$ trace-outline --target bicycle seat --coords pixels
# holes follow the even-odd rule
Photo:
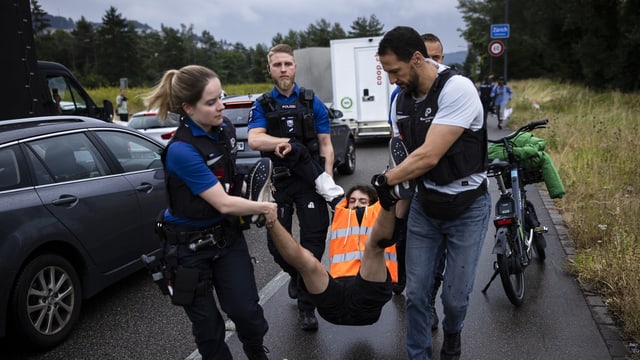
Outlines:
[[[488,165],[487,172],[488,176],[496,176],[502,173],[503,170],[510,167],[510,163],[509,162],[497,159],[495,159],[490,163]]]

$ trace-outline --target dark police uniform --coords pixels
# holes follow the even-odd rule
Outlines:
[[[161,224],[166,262],[175,269],[172,300],[174,304],[183,306],[192,323],[192,331],[200,353],[203,359],[233,359],[225,341],[225,322],[217,307],[212,291],[214,287],[222,308],[236,325],[238,336],[243,345],[262,346],[263,338],[268,329],[259,298],[254,276],[254,270],[238,217],[222,214],[197,195],[220,182],[233,195],[241,186],[235,173],[234,151],[235,147],[235,130],[230,122],[226,121],[219,127],[215,127],[208,134],[190,119],[185,117],[162,155],[165,167],[165,180],[167,184],[169,206],[164,212],[164,220]],[[205,240],[209,242],[196,243]]]
[[[306,147],[314,160],[324,168],[320,155],[317,134],[330,134],[330,127],[328,115],[320,99],[314,96],[311,90],[305,91],[296,84],[290,97],[285,97],[275,88],[270,92],[265,94],[255,102],[247,129],[258,128],[265,128],[268,135],[293,139]],[[328,209],[325,200],[316,192],[314,183],[306,181],[292,172],[287,166],[287,160],[281,159],[272,154],[263,153],[263,156],[272,158],[274,169],[273,183],[276,190],[274,197],[278,205],[278,220],[291,234],[294,205],[300,227],[300,244],[320,260],[324,252],[329,219]],[[315,307],[304,287],[297,271],[284,260],[277,251],[270,236],[268,234],[268,247],[276,262],[294,279],[298,279],[298,308],[302,311],[313,311]]]

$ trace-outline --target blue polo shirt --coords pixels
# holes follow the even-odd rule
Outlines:
[[[317,134],[330,134],[330,123],[326,109],[320,99],[316,96],[314,96],[313,103],[313,112],[316,125],[316,130]],[[250,114],[248,126],[248,130],[255,128],[267,128],[267,121],[264,112],[264,110],[258,101],[254,101],[254,106]],[[296,102],[298,98],[300,90],[298,85],[294,83],[294,90],[289,97],[283,95],[274,87],[270,93],[273,98],[277,103],[284,104],[292,104]]]
[[[167,150],[165,168],[168,173],[176,176],[184,182],[194,195],[198,195],[219,183],[218,179],[207,166],[201,155],[195,147],[188,143],[181,141],[173,141]],[[165,211],[165,221],[172,223],[196,227],[204,227],[211,226],[218,223],[227,216],[223,214],[212,219],[200,220],[195,220],[172,215],[168,208]],[[194,136],[206,136],[210,138],[214,141],[220,141],[218,134],[212,134],[205,131],[196,124],[192,119],[185,117],[183,120]],[[222,126],[227,125],[223,123]]]

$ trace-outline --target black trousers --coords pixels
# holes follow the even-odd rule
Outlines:
[[[264,336],[268,329],[268,325],[259,302],[257,287],[255,283],[254,270],[243,234],[240,230],[229,248],[220,248],[213,246],[194,252],[188,249],[188,245],[180,245],[178,249],[178,261],[181,266],[198,269],[202,272],[211,274],[212,283],[218,298],[221,308],[235,324],[239,340],[244,344],[251,345],[262,345]],[[199,351],[203,360],[212,359],[233,359],[225,340],[225,322],[216,304],[212,289],[208,289],[205,294],[197,295],[192,304],[184,307],[185,311],[192,323],[192,331]]]
[[[314,183],[306,182],[297,176],[293,175],[284,179],[280,179],[274,182],[276,190],[274,197],[278,205],[278,219],[285,229],[291,233],[294,209],[299,221],[300,233],[300,244],[311,252],[320,261],[324,252],[329,222],[329,214],[326,202],[321,196],[316,193]],[[315,306],[305,288],[302,280],[297,271],[283,259],[277,250],[269,234],[267,234],[268,248],[275,260],[285,272],[298,282],[298,309],[303,310],[314,310]]]

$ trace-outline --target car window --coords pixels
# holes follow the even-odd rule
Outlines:
[[[19,154],[19,150],[18,146],[9,147],[0,149],[0,191],[11,190],[20,187],[23,181],[23,176],[20,171],[19,160],[18,161]]]
[[[162,147],[148,140],[128,133],[113,131],[98,131],[96,133],[114,155],[125,172],[130,172],[151,169],[157,169],[162,168],[161,155],[162,151]]]
[[[249,114],[251,109],[251,104],[246,107],[228,107],[224,109],[223,114],[226,117],[236,126],[247,126]]]
[[[67,80],[64,76],[55,75],[47,78],[49,88],[52,94],[55,92],[60,96],[60,110],[62,114],[72,114],[79,110],[82,111],[86,110],[87,106],[85,99],[80,94],[78,90],[71,84]]]
[[[31,153],[29,156],[32,160],[38,184],[45,184],[53,182],[60,182],[78,180],[107,175],[110,171],[98,151],[84,133],[76,133],[30,141],[27,145]]]

